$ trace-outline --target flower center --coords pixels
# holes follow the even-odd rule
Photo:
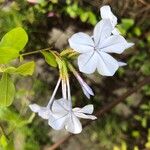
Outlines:
[[[96,51],[99,49],[96,45],[94,48],[95,52]]]

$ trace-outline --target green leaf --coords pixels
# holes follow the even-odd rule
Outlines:
[[[88,18],[89,23],[92,23],[90,24],[95,25],[97,23],[97,19],[95,14],[93,12],[89,12],[89,20]]]
[[[15,28],[10,31],[4,35],[0,43],[0,47],[8,47],[16,49],[18,52],[22,50],[23,50],[23,49],[28,41],[28,36],[26,32],[23,28],[19,27],[18,27],[16,28]]]
[[[45,58],[45,60],[49,65],[53,67],[57,67],[57,63],[54,55],[50,52],[41,52]]]
[[[0,138],[0,145],[4,148],[8,145],[7,141],[7,137],[6,139],[5,135],[2,135]]]
[[[6,67],[8,68],[4,68],[3,67],[2,72],[11,74],[15,73],[16,69],[15,67]]]
[[[7,73],[3,73],[2,78],[0,82],[0,106],[5,107],[11,105],[14,99],[15,93],[15,87],[11,79]]]
[[[149,76],[150,74],[150,62],[148,61],[144,61],[146,62],[142,65],[141,70],[141,72],[145,75]]]
[[[16,69],[15,73],[17,73],[24,76],[31,75],[32,75],[34,71],[35,65],[34,61],[30,61],[32,62],[28,62],[20,66]]]
[[[11,47],[6,47],[8,46],[5,47],[1,47],[0,45],[0,64],[4,64],[9,62],[9,61],[14,59],[18,57],[19,56],[19,52],[15,49]]]
[[[15,28],[4,35],[0,43],[0,64],[8,63],[10,61],[18,57],[19,56],[19,52],[24,48],[28,40],[28,38],[27,34],[23,28],[19,27],[17,28]]]
[[[133,30],[134,34],[137,36],[141,36],[142,33],[140,28],[139,27],[135,27]]]
[[[80,18],[82,22],[86,22],[89,16],[89,13],[87,12],[85,12],[81,14],[80,17]]]
[[[133,19],[129,19],[125,18],[121,20],[121,24],[122,26],[126,31],[134,25],[134,20]]]
[[[31,62],[28,62],[18,67],[19,68],[11,67],[11,66],[6,68],[4,67],[0,67],[0,72],[4,73],[15,74],[19,74],[24,76],[31,75],[33,74],[35,66],[35,64],[32,60]]]
[[[0,110],[0,120],[3,121],[8,122],[11,126],[12,130],[14,127],[21,127],[25,125],[26,124],[28,124],[28,119],[24,119],[17,113],[12,109],[11,109],[7,107],[1,107]]]

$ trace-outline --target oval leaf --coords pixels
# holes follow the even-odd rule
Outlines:
[[[17,73],[24,76],[31,75],[33,74],[35,66],[35,64],[32,60],[31,62],[28,62],[20,66],[16,69],[15,73]]]
[[[41,52],[45,58],[45,60],[49,65],[53,67],[57,67],[57,63],[55,58],[53,54],[49,52]]]
[[[28,41],[28,36],[26,32],[23,28],[19,27],[15,28],[10,31],[4,35],[0,43],[0,47],[10,47],[15,49],[19,51],[18,52],[22,50],[23,50],[23,49]]]
[[[0,82],[0,106],[5,107],[11,105],[14,99],[15,93],[15,87],[11,79],[8,75],[7,73],[4,73]]]
[[[7,63],[11,60],[17,58],[19,56],[19,52],[24,48],[28,40],[28,36],[26,32],[23,28],[19,27],[18,27],[16,28],[15,28],[10,31],[4,35],[0,43],[0,64]]]
[[[0,45],[0,64],[4,64],[9,62],[9,61],[14,59],[18,57],[19,56],[19,52],[15,49],[10,47],[1,47]]]

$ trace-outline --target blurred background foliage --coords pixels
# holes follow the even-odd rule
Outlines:
[[[67,40],[74,32],[83,31],[88,33],[92,33],[93,27],[100,19],[99,8],[104,5],[107,4],[111,5],[113,11],[119,19],[118,18],[119,23],[118,27],[121,33],[130,41],[135,43],[134,47],[124,52],[124,54],[120,56],[116,55],[116,57],[128,63],[126,67],[120,68],[118,72],[111,78],[102,77],[97,74],[88,76],[84,76],[86,80],[92,87],[94,89],[95,95],[91,101],[87,101],[76,83],[74,78],[71,80],[74,105],[81,106],[86,103],[93,103],[95,106],[95,112],[121,95],[131,87],[147,76],[150,76],[150,33],[149,29],[150,25],[150,4],[148,0],[118,0],[48,0],[39,0],[37,5],[30,3],[25,0],[0,0],[0,37],[10,30],[15,27],[22,26],[27,32],[29,36],[29,41],[25,49],[27,52],[37,50],[41,48],[51,47],[59,51],[60,50],[68,46]],[[13,79],[16,85],[17,91],[13,105],[7,108],[0,108],[0,150],[48,150],[52,144],[56,142],[67,134],[65,131],[56,132],[51,129],[44,120],[43,120],[31,113],[28,107],[29,104],[35,102],[42,105],[46,104],[50,96],[57,79],[57,71],[47,65],[39,53],[28,57],[29,60],[35,60],[36,64],[36,70],[33,76],[24,78],[14,76]],[[150,150],[150,85],[145,85],[141,90],[133,94],[113,109],[109,114],[105,114],[96,121],[90,124],[81,134],[76,136],[64,144],[60,146],[60,149],[70,150],[73,146],[75,150],[85,149],[98,150]]]

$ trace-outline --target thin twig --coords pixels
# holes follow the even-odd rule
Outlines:
[[[150,84],[150,77],[145,77],[143,80],[138,83],[137,84],[137,85],[130,89],[117,99],[105,106],[101,109],[98,111],[97,111],[95,115],[98,117],[99,117],[104,114],[110,111],[111,110],[117,105],[121,102],[125,101],[124,100],[135,92],[141,89],[144,85],[149,84]],[[70,134],[66,136],[54,144],[48,149],[46,150],[54,150],[56,149],[61,145],[67,142],[71,137],[75,136],[74,134]],[[84,128],[93,122],[94,121],[89,121],[89,120],[83,125],[83,129]]]
[[[46,48],[44,49],[38,50],[24,53],[20,54],[21,56],[25,56],[34,54],[41,53],[43,51],[48,51],[52,49],[50,48]]]

